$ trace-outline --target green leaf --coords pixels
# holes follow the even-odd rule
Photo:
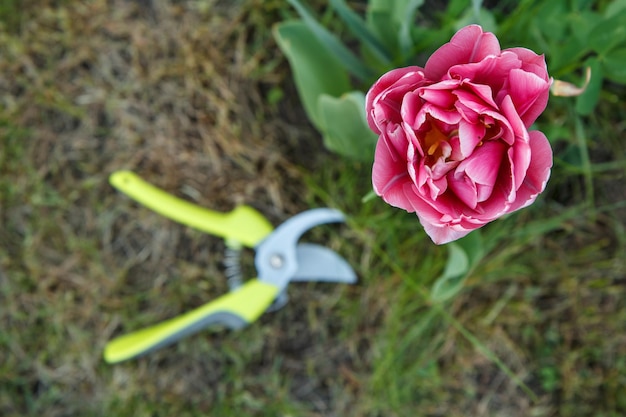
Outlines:
[[[376,198],[377,196],[376,192],[372,189],[366,195],[362,197],[361,202],[362,203],[364,204]]]
[[[389,64],[391,60],[391,55],[383,43],[379,39],[375,33],[370,29],[362,18],[348,7],[344,0],[330,0],[330,4],[340,17],[346,24],[350,30],[376,57],[382,64]]]
[[[365,115],[365,95],[359,91],[353,91],[338,98],[323,94],[319,98],[318,109],[323,125],[324,142],[327,148],[343,156],[370,163],[373,159],[375,146],[378,137],[368,126]]]
[[[591,76],[590,81],[585,90],[581,95],[576,98],[576,111],[582,115],[588,115],[593,111],[599,99],[602,86],[603,76],[600,63],[596,57],[589,58],[585,65],[591,68]]]
[[[449,299],[458,293],[462,289],[466,275],[470,267],[469,259],[467,253],[456,243],[450,243],[448,246],[449,253],[447,262],[442,275],[437,278],[431,290],[431,299],[435,302],[441,302]]]
[[[480,14],[482,6],[482,0],[472,0],[472,9],[475,16],[475,19],[479,20],[480,18]]]
[[[616,46],[624,42],[626,38],[626,10],[625,8],[608,19],[600,20],[591,31],[588,38],[588,45],[599,54],[601,55],[609,51]]]
[[[398,39],[396,31],[394,30],[395,26],[392,20],[391,14],[389,11],[369,8],[367,12],[367,24],[377,35],[381,40],[387,49],[392,52],[392,55],[396,55],[398,51]]]
[[[556,78],[571,73],[571,67],[578,67],[579,63],[583,57],[589,53],[590,51],[586,41],[581,41],[576,37],[571,37],[566,43],[557,45],[557,44],[550,48],[551,53],[547,57],[549,61],[549,67]]]
[[[567,15],[568,10],[567,3],[563,2],[552,1],[541,3],[540,7],[536,10],[536,16],[534,24],[540,29],[546,39],[553,41],[559,41],[565,39],[569,34],[567,29],[568,23],[563,17]],[[532,33],[533,28],[526,28],[526,31],[530,31]]]
[[[322,127],[321,119],[318,113],[318,98],[323,94],[338,96],[352,89],[347,72],[334,56],[317,40],[308,26],[300,21],[287,21],[275,26],[273,32],[278,45],[289,61],[297,89],[304,108],[310,120],[320,131]]]
[[[310,30],[314,37],[318,39],[323,47],[333,54],[336,58],[344,67],[348,71],[361,80],[366,80],[374,75],[372,71],[357,57],[334,35],[318,22],[312,14],[301,4],[299,0],[287,0],[296,10],[306,25]]]
[[[424,2],[424,0],[396,0],[396,12],[397,12],[395,20],[400,23],[399,40],[400,49],[404,55],[411,54],[414,44],[413,40],[411,37],[411,29],[414,24],[417,10]]]
[[[592,11],[582,11],[580,12],[572,13],[566,17],[571,37],[575,38],[580,42],[586,44],[592,30],[599,24],[607,20],[597,13]]]
[[[602,59],[602,65],[606,78],[614,82],[621,84],[626,84],[626,47],[623,48],[615,49],[606,54]]]
[[[424,2],[424,0],[370,0],[368,4],[367,17],[367,23],[377,33],[379,37],[385,44],[389,50],[393,51],[394,55],[400,54],[404,56],[413,52],[414,42],[411,36],[411,31],[415,24],[415,19],[417,10]]]
[[[606,8],[604,12],[604,16],[607,18],[613,17],[615,15],[624,10],[626,10],[626,0],[615,0],[609,4]]]
[[[480,230],[475,230],[464,237],[456,241],[456,242],[467,254],[470,265],[470,269],[474,268],[482,258],[484,255],[485,251],[483,243],[482,235]]]
[[[497,26],[495,18],[493,14],[488,9],[480,8],[478,13],[474,13],[473,9],[468,9],[455,23],[455,29],[458,30],[470,24],[480,24],[484,31],[497,32]]]
[[[461,239],[448,245],[449,255],[444,270],[441,276],[437,278],[431,290],[431,299],[435,302],[441,302],[450,299],[461,291],[468,275],[483,257],[485,252],[480,231],[476,230]]]

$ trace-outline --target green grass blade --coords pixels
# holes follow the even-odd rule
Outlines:
[[[447,311],[445,303],[429,303],[431,308],[436,310],[441,313],[443,318],[452,326],[483,355],[492,362],[503,372],[535,402],[538,400],[537,395],[526,385],[522,379],[518,376],[493,352],[483,343],[479,340],[453,316]],[[423,286],[416,282],[401,268],[399,264],[388,255],[379,244],[374,243],[373,248],[375,254],[400,277],[402,277],[403,281],[414,290],[416,294],[426,303],[428,303],[429,297],[429,291]]]
[[[503,372],[520,388],[525,392],[532,401],[537,402],[538,400],[537,394],[528,387],[519,376],[514,373],[504,362],[483,343],[477,338],[459,322],[446,311],[444,310],[444,317],[446,317],[451,325],[473,345],[475,349],[492,362]]]
[[[585,131],[583,123],[580,117],[575,117],[575,133],[581,159],[581,167],[583,171],[584,181],[586,192],[586,202],[589,208],[594,207],[594,203],[595,199],[594,195],[593,172],[591,166],[592,166],[589,154]]]

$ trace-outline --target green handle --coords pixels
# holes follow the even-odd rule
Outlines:
[[[111,185],[148,208],[168,218],[201,231],[222,237],[228,240],[239,242],[248,247],[254,247],[268,235],[272,232],[273,228],[266,218],[250,206],[239,206],[227,214],[206,209],[178,198],[148,183],[132,172],[128,171],[116,171],[109,178]]]
[[[183,337],[195,333],[212,324],[219,324],[231,328],[237,329],[245,326],[256,320],[268,307],[278,294],[278,288],[253,278],[240,288],[185,314],[150,327],[122,336],[111,341],[105,346],[104,355],[105,362],[114,363],[126,360],[171,344]]]

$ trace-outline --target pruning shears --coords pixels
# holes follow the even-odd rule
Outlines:
[[[356,274],[348,263],[334,251],[320,245],[297,242],[305,232],[318,225],[345,221],[344,215],[339,211],[328,208],[311,209],[291,217],[275,229],[265,217],[250,206],[242,205],[227,213],[213,211],[178,198],[148,183],[131,171],[116,171],[110,177],[110,183],[117,189],[144,206],[168,218],[201,231],[225,238],[228,247],[235,248],[243,246],[255,249],[255,266],[259,277],[231,285],[231,291],[215,300],[182,315],[149,327],[113,339],[104,348],[104,360],[109,363],[115,363],[139,356],[169,345],[184,337],[192,334],[212,325],[219,325],[233,329],[240,329],[255,321],[266,311],[282,307],[286,301],[286,289],[290,281],[318,281],[352,283],[356,282]],[[237,267],[231,263],[231,269]]]

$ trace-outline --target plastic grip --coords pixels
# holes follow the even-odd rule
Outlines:
[[[149,352],[171,344],[183,337],[199,331],[208,326],[215,324],[237,329],[245,326],[256,320],[268,307],[278,294],[278,288],[254,278],[246,283],[240,288],[196,309],[177,317],[138,331],[121,336],[111,341],[105,346],[104,355],[105,362],[114,363],[126,360]]]
[[[226,239],[236,241],[248,247],[254,247],[268,235],[272,232],[273,228],[267,219],[252,207],[242,205],[227,213],[213,211],[178,198],[152,185],[130,171],[115,171],[109,178],[111,185],[128,196],[151,210],[177,222]]]

